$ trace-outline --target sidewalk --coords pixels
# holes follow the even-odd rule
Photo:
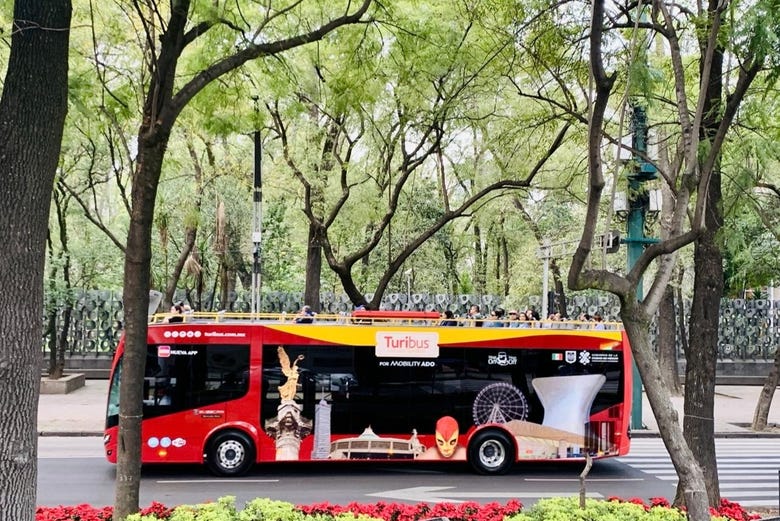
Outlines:
[[[714,428],[716,437],[780,437],[780,389],[776,390],[768,418],[768,429],[760,433],[752,431],[750,427],[761,390],[763,386],[738,386],[718,385],[715,389]],[[645,429],[632,431],[632,437],[653,437],[658,436],[658,427],[645,393],[643,394],[642,418]],[[672,401],[678,412],[680,422],[683,422],[683,397],[673,397]]]
[[[105,424],[105,417],[108,389],[108,380],[91,380],[87,379],[84,387],[67,394],[41,394],[39,398],[38,417],[38,431],[40,436],[102,436]]]
[[[38,414],[38,431],[41,436],[103,436],[108,384],[108,380],[87,380],[84,387],[65,395],[40,395]],[[749,429],[762,386],[717,386],[716,390],[714,415],[716,437],[739,437],[780,436],[780,388],[775,394],[767,423],[775,426],[762,433],[755,433]],[[645,429],[632,431],[632,437],[649,437],[658,436],[658,428],[646,397],[643,396],[642,418]],[[682,397],[672,399],[682,420]]]

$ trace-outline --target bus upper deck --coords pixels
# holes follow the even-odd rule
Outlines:
[[[445,319],[438,311],[366,310],[357,310],[347,314],[317,314],[309,316],[303,316],[293,313],[253,313],[220,311],[216,312],[189,312],[177,315],[169,313],[160,313],[150,316],[149,324],[171,323],[170,318],[175,317],[175,322],[182,322],[204,324],[267,324],[271,323],[280,324],[304,323],[309,324],[397,326],[408,326],[425,327],[440,326]],[[485,317],[481,318],[455,317],[448,320],[447,327],[493,327],[577,330],[599,330],[622,331],[624,326],[619,322],[604,322],[569,320],[531,320],[523,321]]]

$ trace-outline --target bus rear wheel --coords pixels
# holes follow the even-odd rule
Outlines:
[[[513,442],[506,433],[495,430],[484,430],[475,434],[469,442],[468,451],[468,461],[475,472],[485,475],[498,475],[507,473],[514,463],[515,457],[515,450]]]
[[[239,476],[247,473],[254,463],[255,457],[255,448],[248,436],[238,431],[226,431],[216,435],[209,444],[206,463],[211,472],[218,476]]]

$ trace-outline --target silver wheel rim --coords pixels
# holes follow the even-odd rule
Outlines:
[[[231,439],[220,444],[217,451],[217,459],[220,466],[221,467],[227,470],[232,470],[240,466],[243,462],[246,456],[246,450],[243,444],[236,440]]]
[[[506,451],[504,446],[500,441],[493,439],[486,441],[480,445],[479,456],[479,460],[483,467],[489,469],[496,469],[502,465],[506,458]]]

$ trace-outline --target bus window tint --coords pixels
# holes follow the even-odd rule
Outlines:
[[[153,417],[239,398],[247,393],[249,386],[249,345],[217,345],[177,344],[175,350],[167,346],[148,345],[143,392],[144,417]]]
[[[107,408],[106,424],[106,428],[118,425],[118,424],[120,389],[122,369],[122,364],[123,358],[120,358],[117,363],[114,369],[110,384]]]

